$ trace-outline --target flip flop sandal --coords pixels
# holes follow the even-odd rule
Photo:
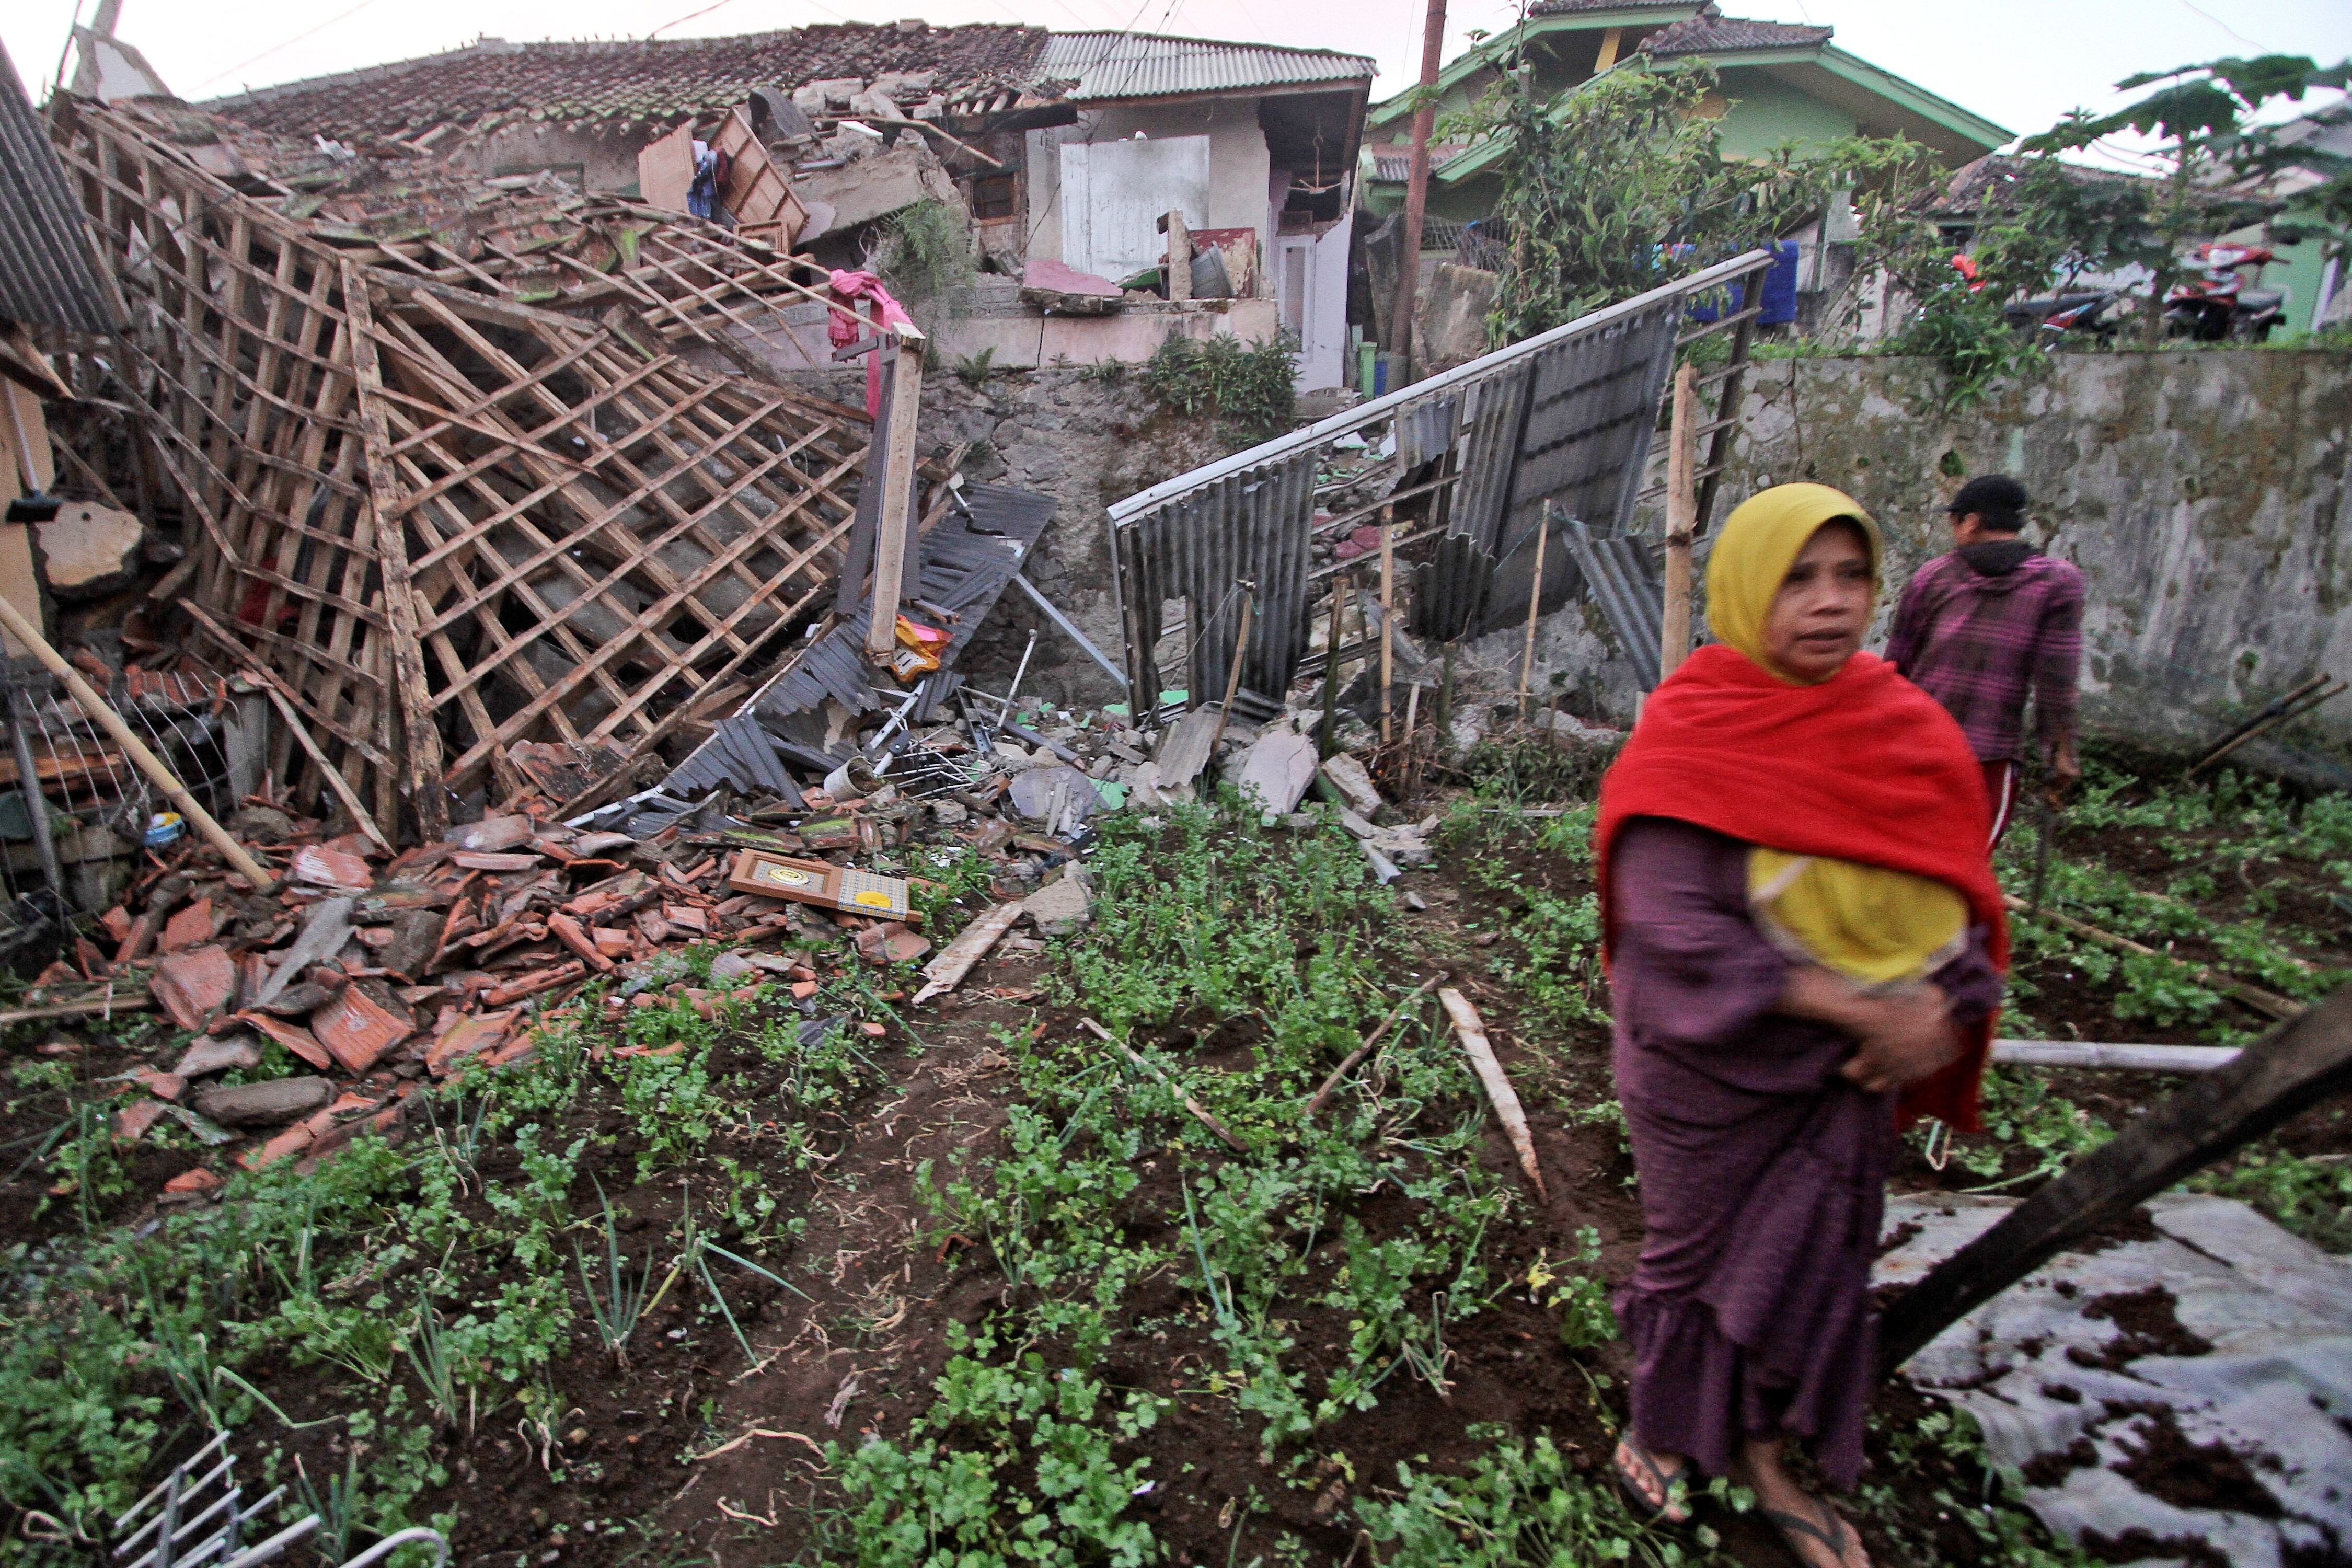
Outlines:
[[[1784,1542],[1801,1563],[1811,1564],[1798,1536],[1809,1537],[1829,1549],[1835,1563],[1843,1565],[1846,1560],[1846,1544],[1852,1528],[1831,1506],[1818,1499],[1808,1499],[1821,1512],[1821,1518],[1835,1527],[1836,1534],[1826,1531],[1817,1523],[1784,1510],[1759,1510],[1761,1517],[1780,1532]]]
[[[1619,1489],[1629,1506],[1637,1515],[1645,1515],[1658,1522],[1678,1526],[1688,1522],[1691,1517],[1687,1508],[1681,1508],[1679,1517],[1674,1512],[1679,1506],[1672,1500],[1675,1484],[1687,1480],[1687,1467],[1670,1476],[1661,1470],[1651,1455],[1637,1445],[1626,1440],[1621,1444],[1622,1455],[1629,1456],[1656,1486],[1663,1503],[1653,1503],[1623,1464],[1612,1458],[1612,1468]]]

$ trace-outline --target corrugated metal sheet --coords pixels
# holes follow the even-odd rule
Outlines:
[[[870,608],[863,605],[792,658],[660,784],[661,791],[685,797],[727,781],[739,789],[766,788],[793,799],[773,779],[783,758],[815,766],[811,735],[794,736],[794,721],[815,712],[829,697],[857,714],[885,706],[873,693],[875,675],[863,652]],[[1052,499],[1007,486],[964,486],[968,514],[951,515],[921,539],[919,584],[911,594],[956,615],[942,664],[951,664],[976,633],[1054,517]],[[961,678],[935,676],[912,718],[928,722]]]
[[[1620,654],[1633,669],[1639,688],[1652,690],[1659,680],[1663,631],[1663,571],[1651,542],[1637,536],[1600,533],[1571,518],[1562,531],[1570,553],[1618,643]]]
[[[1331,51],[1109,32],[1056,33],[1050,36],[1037,68],[1044,79],[1075,83],[1067,97],[1076,101],[1126,100],[1322,83],[1370,82],[1377,64],[1371,58]]]
[[[0,50],[0,318],[73,333],[98,335],[111,333],[121,324],[95,267],[85,217],[5,47]]]
[[[1240,710],[1278,710],[1307,648],[1309,608],[1321,593],[1310,574],[1315,482],[1335,443],[1350,437],[1393,450],[1391,495],[1454,489],[1416,528],[1442,523],[1442,536],[1417,545],[1402,564],[1415,588],[1410,620],[1415,633],[1443,641],[1519,622],[1529,600],[1536,534],[1548,507],[1555,519],[1582,519],[1611,537],[1625,533],[1643,474],[1668,368],[1693,301],[1771,265],[1769,253],[1752,252],[1126,499],[1108,508],[1130,670],[1139,691],[1161,689],[1155,655],[1165,602],[1184,600],[1192,642],[1186,687],[1195,705],[1223,693],[1234,629],[1223,616],[1239,581],[1256,583],[1258,616],[1244,666]],[[1553,606],[1584,584],[1580,562],[1550,554],[1543,602]],[[1613,544],[1591,548],[1621,588],[1638,565]],[[1647,664],[1655,679],[1654,609]]]

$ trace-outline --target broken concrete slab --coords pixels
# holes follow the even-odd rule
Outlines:
[[[1321,776],[1339,793],[1349,808],[1366,819],[1374,816],[1385,803],[1362,763],[1349,753],[1339,752],[1324,760],[1320,766]]]
[[[92,503],[76,501],[64,504],[51,521],[35,525],[32,531],[42,582],[62,602],[76,603],[100,598],[131,585],[139,574],[144,528],[132,513]]]
[[[913,135],[904,135],[887,152],[872,152],[837,168],[803,172],[793,181],[793,193],[805,204],[824,203],[833,209],[832,229],[846,228],[878,218],[929,197],[958,208],[963,198],[938,158]]]
[[[1021,911],[1028,916],[1041,936],[1052,938],[1068,935],[1092,922],[1091,896],[1085,883],[1076,876],[1066,875],[1021,901]]]
[[[1157,768],[1156,786],[1162,791],[1192,784],[1206,764],[1220,725],[1221,714],[1215,708],[1204,707],[1191,710],[1163,734],[1154,757]]]
[[[303,970],[340,952],[353,930],[350,918],[357,903],[354,898],[341,897],[324,900],[314,908],[297,940],[261,987],[247,999],[247,1006],[268,1004],[286,989]]]
[[[1018,298],[1050,314],[1096,315],[1117,309],[1124,300],[1124,290],[1113,280],[1076,269],[1060,261],[1048,258],[1031,258],[1024,264]]]
[[[317,1111],[335,1099],[334,1085],[323,1077],[303,1076],[204,1090],[197,1096],[195,1109],[213,1121],[227,1127],[247,1128],[280,1125]]]
[[[1244,799],[1253,801],[1261,811],[1278,816],[1287,815],[1295,809],[1318,770],[1315,742],[1287,727],[1273,727],[1265,731],[1244,752],[1234,782]]]

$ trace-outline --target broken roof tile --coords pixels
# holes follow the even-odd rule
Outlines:
[[[357,1074],[371,1068],[391,1047],[415,1032],[414,1021],[387,1010],[368,994],[365,986],[355,984],[346,986],[334,1000],[313,1014],[310,1022],[313,1034],[345,1070]]]
[[[158,960],[150,983],[151,994],[178,1028],[199,1031],[230,1002],[237,981],[234,964],[224,948],[209,944],[179,952],[168,953]]]

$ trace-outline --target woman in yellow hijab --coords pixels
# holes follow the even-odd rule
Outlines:
[[[1625,751],[1603,784],[1597,849],[1616,1020],[1615,1070],[1639,1170],[1646,1234],[1639,1268],[1616,1303],[1633,1352],[1633,1425],[1615,1459],[1629,1497],[1676,1519],[1687,1475],[1729,1475],[1752,1487],[1793,1552],[1814,1568],[1860,1568],[1866,1559],[1852,1525],[1793,1481],[1782,1457],[1790,1441],[1808,1443],[1823,1475],[1843,1489],[1856,1481],[1874,1353],[1867,1288],[1899,1115],[1931,1113],[1973,1127],[1978,1078],[2006,958],[2000,900],[1985,849],[1988,814],[1979,768],[1950,716],[1861,646],[1882,564],[1877,527],[1849,496],[1805,483],[1762,491],[1727,519],[1707,564],[1708,622],[1715,637],[1653,693]]]

